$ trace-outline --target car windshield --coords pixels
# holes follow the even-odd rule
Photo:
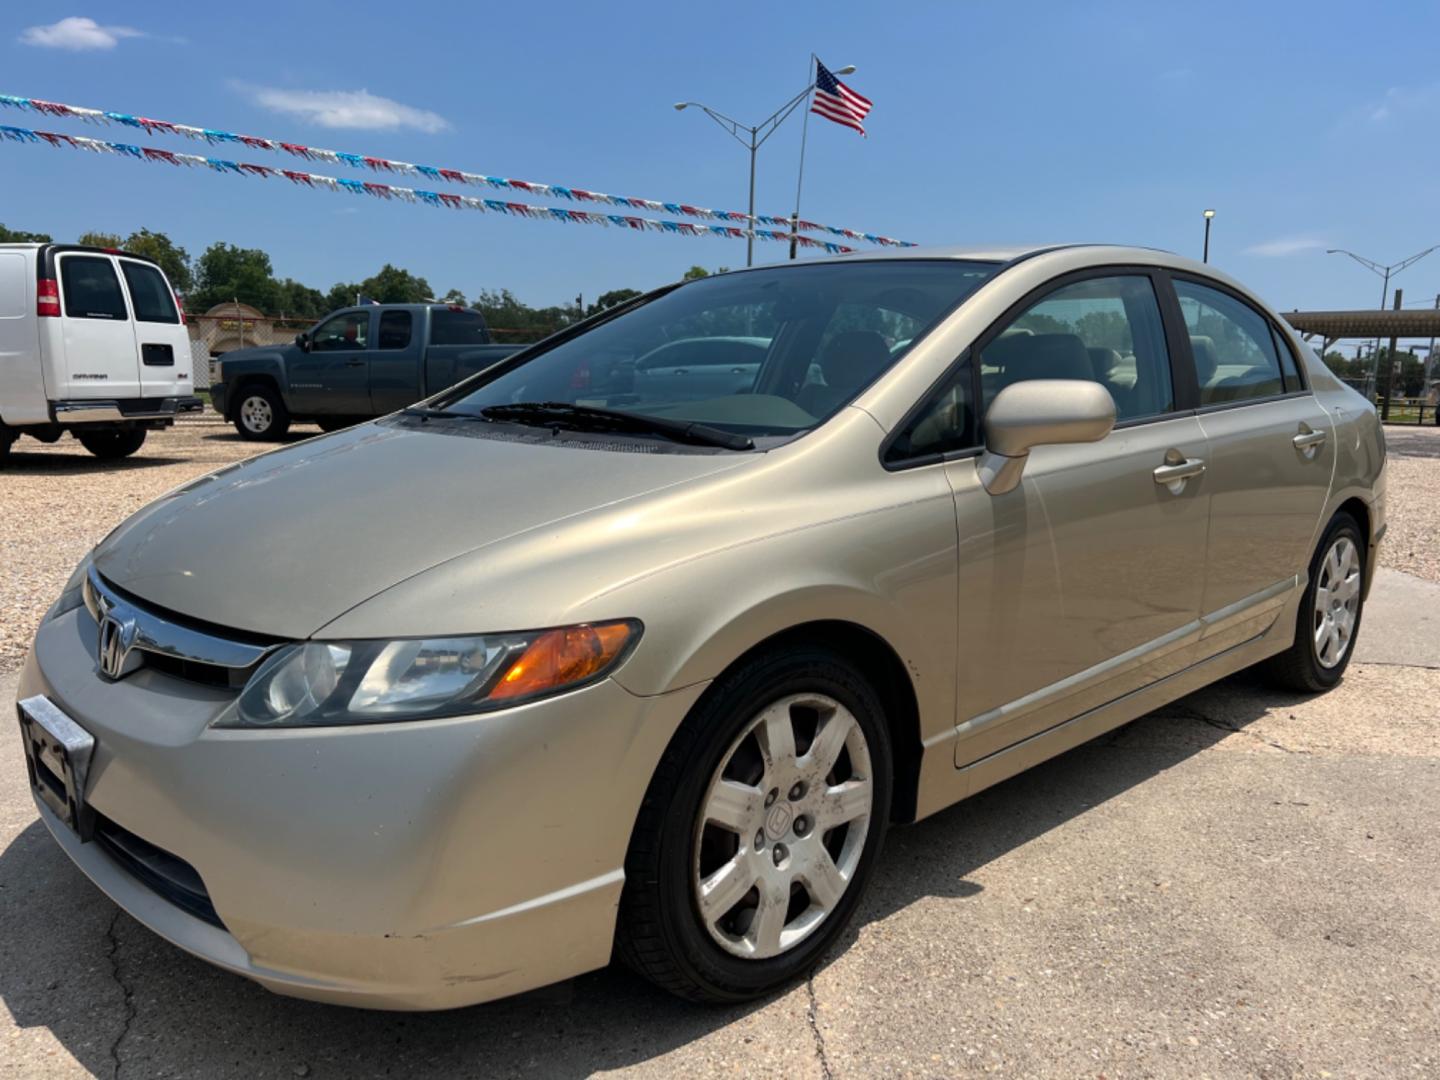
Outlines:
[[[790,437],[814,427],[841,408],[903,356],[936,323],[997,270],[999,264],[952,260],[891,259],[780,267],[717,275],[675,288],[570,339],[490,370],[438,402],[449,413],[514,417],[517,411],[500,407],[542,402],[557,407],[613,410],[755,437]]]

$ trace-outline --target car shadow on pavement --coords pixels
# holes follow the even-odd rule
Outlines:
[[[13,448],[0,465],[0,475],[79,475],[137,470],[184,463],[187,459],[183,457],[156,455],[148,455],[142,450],[136,456],[113,460],[103,460],[95,457],[76,445],[74,453],[54,452],[30,452]]]
[[[354,1076],[450,1073],[576,1077],[648,1061],[736,1024],[705,1056],[710,1062],[745,1060],[737,1043],[785,1017],[750,1016],[766,1003],[706,1008],[674,999],[617,966],[505,1001],[443,1013],[419,1014],[365,1012],[281,998],[180,952],[121,913],[85,879],[35,820],[0,855],[0,998],[20,1029],[44,1028],[90,1073],[151,1075]],[[965,899],[982,891],[969,877],[974,871],[1228,737],[1255,738],[1244,729],[1269,710],[1295,704],[1301,697],[1272,692],[1244,674],[1174,703],[911,827],[893,830],[855,925],[828,954],[822,966],[839,961],[864,928],[928,897]],[[796,1027],[788,1036],[807,1039],[802,996],[789,1002]],[[1224,695],[1224,721],[1208,717],[1209,695]],[[22,1034],[13,1047],[36,1043]]]

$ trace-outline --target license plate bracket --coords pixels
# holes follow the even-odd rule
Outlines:
[[[45,696],[39,695],[18,702],[18,713],[30,784],[38,799],[86,842],[93,834],[94,814],[85,803],[84,790],[95,745],[95,739]]]

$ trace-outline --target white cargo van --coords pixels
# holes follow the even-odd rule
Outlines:
[[[68,431],[98,458],[125,458],[140,448],[148,430],[171,425],[177,413],[204,407],[193,393],[191,352],[184,317],[168,280],[154,261],[117,251],[71,244],[0,244],[0,461],[22,434],[52,443]]]

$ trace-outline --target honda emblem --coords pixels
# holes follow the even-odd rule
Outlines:
[[[101,674],[112,680],[117,680],[125,674],[126,663],[134,643],[135,635],[135,624],[128,620],[123,622],[112,615],[105,615],[100,622],[97,646],[97,657]]]

